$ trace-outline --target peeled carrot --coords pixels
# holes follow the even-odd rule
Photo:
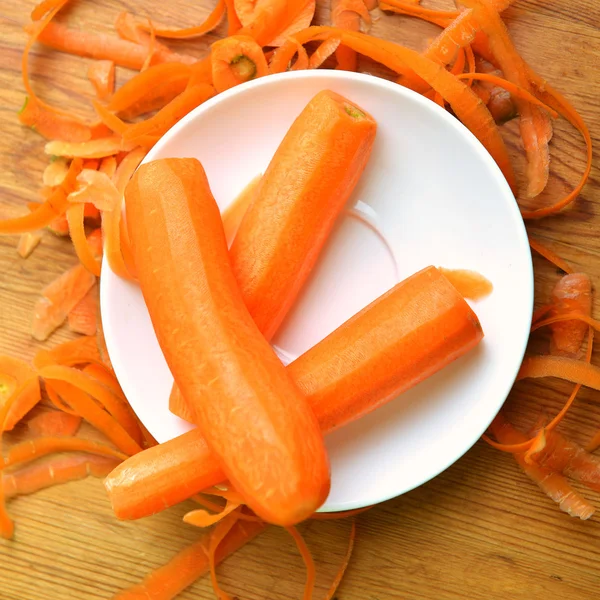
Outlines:
[[[324,433],[341,426],[376,408],[440,369],[472,348],[482,339],[483,334],[476,316],[459,293],[435,267],[428,267],[404,281],[372,303],[287,367],[288,372],[306,396]],[[199,430],[194,430],[131,458],[117,468],[105,481],[115,514],[121,519],[133,519],[149,515],[187,499],[193,494],[223,481],[226,477]]]
[[[591,284],[590,277],[583,273],[574,273],[563,276],[552,290],[552,301],[554,306],[549,316],[567,312],[580,312],[590,317],[592,307]],[[586,323],[579,321],[568,321],[564,322],[558,322],[550,325],[552,332],[550,351],[552,354],[577,358],[588,328]]]
[[[377,61],[398,73],[412,71],[424,80],[448,102],[456,115],[483,144],[501,169],[512,189],[516,187],[514,175],[506,147],[494,121],[484,104],[469,87],[460,81],[439,64],[408,48],[364,34],[330,27],[311,27],[306,30],[296,33],[294,42],[286,42],[282,48],[287,50],[288,54],[294,55],[297,42],[304,44],[310,41],[328,39],[332,37],[340,39],[343,44]],[[289,60],[285,61],[285,52],[281,53],[282,60],[286,65]]]
[[[90,290],[74,308],[68,313],[68,325],[70,330],[87,336],[95,336],[97,327],[97,314],[99,307],[96,285],[90,289]]]
[[[37,436],[66,437],[75,435],[83,419],[79,416],[57,411],[46,411],[29,420],[27,424],[31,433]]]
[[[4,470],[1,475],[1,485],[4,489],[6,499],[16,496],[27,495],[55,485],[59,485],[91,476],[98,477],[104,477],[118,464],[118,460],[113,458],[91,455],[78,455],[71,454],[55,457],[46,461],[38,461],[31,465],[26,466],[9,473]]]
[[[268,74],[269,70],[262,48],[250,36],[236,35],[215,42],[211,47],[211,59],[213,84],[218,93],[237,85]]]
[[[329,492],[329,466],[323,442],[315,417],[272,349],[260,333],[245,306],[231,270],[220,214],[200,163],[194,159],[166,159],[141,165],[125,191],[127,218],[139,282],[160,344],[177,384],[186,398],[211,447],[220,458],[228,478],[253,510],[266,520],[288,525],[306,518],[321,505]],[[250,419],[254,425],[250,431],[246,425]]]
[[[253,204],[243,218],[230,252],[233,270],[247,306],[260,330],[268,340],[277,329],[309,274],[327,237],[365,168],[375,138],[376,124],[368,114],[344,98],[330,91],[324,91],[317,94],[296,119],[281,143],[262,178]]]
[[[564,477],[547,468],[525,462],[524,454],[515,454],[515,458],[522,469],[548,496],[558,504],[560,509],[572,516],[585,520],[590,518],[595,513],[595,508],[572,488]],[[517,443],[527,440],[526,436],[516,430],[503,419],[497,418],[492,425],[492,432],[500,442],[510,444]]]
[[[46,287],[42,293],[42,297],[35,303],[32,325],[32,334],[35,339],[44,340],[67,319],[69,312],[79,303],[92,287],[97,279],[83,265],[79,264],[67,271]]]
[[[40,387],[37,375],[30,365],[19,359],[0,355],[0,409],[8,407],[6,417],[0,420],[0,432],[11,430],[41,399]]]
[[[98,99],[105,100],[111,96],[114,90],[115,80],[115,62],[108,60],[100,60],[91,64],[88,70],[87,76],[94,87]]]

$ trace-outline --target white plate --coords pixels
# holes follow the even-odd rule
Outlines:
[[[498,167],[476,138],[456,119],[430,101],[402,87],[379,78],[340,71],[325,70],[295,72],[263,78],[225,92],[193,111],[159,141],[145,161],[168,157],[197,157],[203,164],[219,206],[224,209],[254,176],[264,171],[288,127],[315,93],[327,87],[345,96],[372,114],[379,124],[373,154],[353,199],[370,205],[398,260],[398,272],[402,279],[428,265],[473,269],[487,276],[494,285],[493,295],[473,305],[486,335],[480,347],[436,375],[370,415],[326,437],[332,466],[332,489],[323,511],[347,510],[374,504],[404,493],[434,477],[463,455],[485,430],[504,401],[512,385],[525,350],[533,303],[533,273],[525,229],[513,196]],[[293,356],[305,351],[396,282],[392,259],[379,239],[366,225],[345,216],[328,244],[311,280],[274,342]],[[121,280],[104,264],[101,288],[101,300],[107,346],[119,380],[133,408],[160,443],[188,430],[190,426],[170,413],[167,400],[173,380],[157,343],[139,287]]]

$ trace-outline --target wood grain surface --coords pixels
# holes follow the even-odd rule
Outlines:
[[[424,599],[429,600],[549,599],[588,600],[598,597],[600,586],[599,515],[584,523],[565,515],[520,472],[512,458],[479,442],[451,468],[430,482],[359,517],[357,543],[348,573],[337,595],[338,600]],[[100,481],[89,479],[11,501],[9,507],[18,527],[13,542],[0,541],[0,600],[108,599],[118,590],[137,582],[199,534],[180,520],[188,505],[136,523],[120,523],[113,517]],[[600,144],[600,2],[596,0],[518,0],[505,16],[517,45],[531,65],[571,99],[589,125],[596,145]],[[16,113],[25,98],[20,75],[21,51],[25,40],[21,30],[34,1],[2,0],[0,7],[0,217],[22,214],[25,201],[35,200],[46,159],[41,138],[18,124]],[[42,244],[27,261],[17,257],[15,237],[0,237],[0,352],[28,358],[40,347],[29,335],[31,309],[42,287],[76,261],[69,241],[45,232]],[[221,566],[222,586],[244,600],[301,598],[304,572],[299,555],[286,532],[272,528]],[[595,283],[600,282],[600,186],[597,160],[590,181],[575,206],[558,216],[528,225],[530,230],[578,268],[591,274]],[[63,15],[75,26],[109,32],[116,14],[124,9],[177,27],[200,22],[212,7],[212,0],[79,1]],[[44,97],[84,117],[92,117],[89,101],[94,92],[86,78],[87,61],[37,47],[30,61],[35,89]],[[323,596],[342,558],[349,529],[349,522],[311,522],[303,527],[319,568],[317,598]],[[559,408],[570,388],[554,380],[519,384],[507,403],[512,417],[523,428],[532,425],[542,410],[551,415]],[[574,182],[583,165],[582,143],[577,133],[564,123],[557,123],[552,149],[552,194],[557,194]],[[409,18],[380,13],[371,32],[421,50],[437,28]],[[600,427],[599,394],[584,390],[561,430],[583,443]],[[558,275],[556,270],[535,255],[537,304],[544,303]],[[223,33],[223,28],[201,40],[179,45],[198,57],[206,53],[207,44]],[[214,598],[206,578],[180,595],[185,599]],[[513,153],[519,155],[513,125],[505,128]],[[328,23],[327,2],[319,5],[317,22]],[[67,331],[58,331],[46,345],[51,346],[70,337]],[[447,8],[449,4],[424,0],[425,6]],[[585,491],[587,497],[600,507],[600,495]],[[362,70],[373,71],[373,65],[363,61]],[[600,315],[598,298],[594,304],[596,316]],[[119,72],[120,81],[130,74]]]

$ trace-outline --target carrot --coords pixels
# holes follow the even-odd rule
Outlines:
[[[97,313],[99,309],[98,296],[98,292],[95,285],[90,290],[74,308],[68,313],[68,326],[71,331],[88,336],[93,336],[96,334],[97,322]]]
[[[108,176],[111,180],[117,168],[117,162],[115,156],[110,156],[103,158],[99,168],[99,172],[104,174]]]
[[[243,219],[230,251],[233,270],[247,306],[261,332],[269,340],[282,321],[311,270],[336,218],[347,202],[365,167],[375,138],[376,124],[369,115],[344,98],[330,91],[317,93],[296,119],[278,148],[260,183],[255,200]],[[257,239],[263,240],[260,245],[255,244]]]
[[[167,362],[213,450],[220,457],[228,478],[253,510],[265,520],[288,525],[307,517],[323,502],[329,490],[328,462],[318,425],[305,400],[289,378],[274,352],[260,333],[245,306],[231,270],[220,215],[200,163],[194,159],[168,159],[141,165],[125,191],[128,224],[138,277],[151,318]],[[172,223],[177,223],[177,236],[171,233]],[[250,432],[246,427],[249,418],[255,425]],[[280,486],[284,476],[289,485]]]
[[[579,114],[572,105],[564,96],[554,89],[541,77],[529,69],[528,74],[536,95],[540,99],[547,105],[551,107],[570,123],[573,127],[579,131],[585,141],[586,149],[586,165],[583,173],[579,181],[573,190],[554,204],[533,210],[520,210],[524,219],[537,219],[557,213],[575,200],[582,190],[589,177],[591,171],[593,154],[591,135],[587,126]]]
[[[50,232],[59,237],[64,237],[69,236],[69,226],[66,214],[61,214],[61,215],[53,219],[48,223],[47,227]],[[66,204],[67,208],[70,205]]]
[[[549,173],[549,151],[548,144],[552,136],[552,127],[548,114],[539,108],[515,97],[515,101],[520,117],[520,131],[528,162],[527,176],[528,180],[526,196],[532,198],[537,196],[543,191],[547,184]],[[465,5],[473,9],[473,15],[484,33],[488,34],[491,49],[499,66],[508,80],[529,91],[533,89],[529,80],[527,65],[520,56],[513,45],[506,27],[492,4],[487,0],[465,0]]]
[[[103,214],[102,228],[104,236],[104,249],[109,267],[119,276],[126,279],[132,279],[135,275],[135,270],[128,235],[122,220],[122,202],[118,201],[111,212]],[[113,177],[114,183],[121,199],[126,186],[146,154],[146,149],[138,148],[126,156],[118,166]]]
[[[64,181],[67,175],[69,169],[69,165],[67,159],[60,157],[51,161],[45,169],[43,175],[43,180],[44,186],[53,187],[61,185]]]
[[[331,600],[333,599],[346,571],[353,552],[356,534],[356,522],[354,519],[352,522],[348,545],[348,547],[341,566],[326,595],[325,600]]]
[[[42,233],[38,231],[34,231],[21,234],[18,244],[17,249],[18,254],[23,258],[27,258],[29,256],[42,240]]]
[[[125,40],[99,33],[95,33],[70,29],[59,23],[49,23],[38,37],[38,41],[49,47],[64,52],[98,60],[109,60],[120,66],[136,70],[141,69],[147,56],[147,49],[142,45]],[[153,58],[153,63],[170,62],[180,62],[186,64],[192,64],[196,60],[192,57],[169,52],[170,53],[157,53]],[[25,30],[32,30],[29,26]]]
[[[368,10],[363,0],[331,0],[331,22],[332,26],[353,31],[360,31],[362,21],[369,27],[371,23],[371,18]],[[357,58],[357,54],[353,49],[342,46],[335,51],[339,69],[351,71],[356,71],[358,66]]]
[[[119,113],[125,118],[131,118],[162,107],[184,91],[191,74],[190,66],[178,63],[165,63],[152,66],[145,71],[134,76],[115,92],[107,106],[107,110]]]
[[[45,147],[46,154],[57,156],[89,158],[102,158],[117,154],[122,151],[132,150],[132,147],[122,140],[120,136],[111,136],[92,140],[87,142],[75,143],[56,141],[48,142]]]
[[[47,226],[52,223],[54,219],[63,215],[69,205],[67,198],[67,194],[73,191],[75,185],[76,177],[81,170],[83,164],[81,159],[74,159],[70,164],[68,173],[61,185],[57,187],[54,191],[50,191],[44,203],[39,205],[34,211],[27,215],[10,219],[0,220],[0,234],[15,233],[25,233],[29,231],[37,230]]]
[[[600,368],[582,361],[570,358],[559,356],[531,356],[524,359],[518,375],[517,380],[528,378],[555,377],[583,385],[600,391]]]
[[[62,115],[48,109],[36,97],[26,97],[25,103],[19,113],[19,121],[24,125],[30,127],[47,139],[52,140],[61,140],[71,142],[84,142],[91,139],[92,135],[90,126],[73,116]]]
[[[572,267],[552,250],[537,240],[529,236],[529,243],[530,247],[547,260],[566,273],[572,273],[574,272]]]
[[[262,48],[250,36],[236,35],[215,42],[211,47],[212,80],[216,90],[220,92],[255,78],[267,75],[269,70]]]
[[[303,596],[303,600],[310,600],[312,599],[316,576],[316,571],[313,558],[303,538],[295,527],[287,527],[286,529],[294,540],[305,564],[307,572],[305,588]]]
[[[81,423],[81,417],[58,411],[48,411],[39,414],[28,421],[28,427],[30,432],[36,436],[61,437],[63,436],[68,437],[75,435]]]
[[[93,276],[100,276],[101,266],[99,260],[96,258],[86,239],[84,224],[84,214],[85,208],[83,204],[76,204],[68,208],[66,214],[69,227],[69,232],[77,255],[83,267],[89,271]]]
[[[64,386],[59,386],[57,382],[64,382],[95,399],[115,420],[135,443],[141,446],[142,436],[136,419],[131,408],[122,397],[114,393],[95,378],[83,372],[73,368],[60,365],[42,367],[39,371],[40,376],[53,382],[59,393]],[[135,448],[132,443],[129,448]],[[138,447],[135,451],[140,451]],[[134,449],[129,452],[134,453]]]
[[[150,597],[154,600],[171,600],[200,577],[209,572],[209,545],[213,534],[210,532],[205,534],[196,542],[186,547],[171,559],[167,564],[150,574],[140,583],[115,595],[114,600],[133,600]],[[264,531],[265,527],[264,523],[243,521],[238,520],[231,528],[216,549],[214,557],[214,564],[219,563]]]
[[[42,297],[35,303],[32,327],[32,334],[35,339],[42,341],[46,339],[66,320],[69,313],[83,298],[93,286],[96,279],[94,275],[80,264],[66,271],[43,290]]]
[[[57,364],[67,366],[81,365],[91,363],[98,364],[102,364],[102,362],[95,338],[91,336],[85,336],[56,346],[51,350],[39,350],[34,358],[33,362],[36,369],[40,369],[44,367]]]
[[[379,2],[379,10],[388,11],[408,16],[412,16],[431,23],[443,28],[449,27],[454,19],[459,15],[459,11],[448,11],[425,9],[421,7],[416,3],[400,2],[393,0]]]
[[[535,462],[541,466],[562,474],[582,483],[592,490],[600,491],[600,459],[587,451],[576,443],[566,438],[555,431],[547,432],[545,446],[541,451],[533,455]]]
[[[327,27],[312,27],[296,34],[294,43],[285,42],[286,49],[291,53],[295,52],[295,43],[305,44],[310,41],[327,39],[331,37],[339,38],[343,44],[377,61],[398,73],[411,70],[442,95],[450,105],[456,115],[483,144],[501,169],[511,188],[515,189],[514,175],[506,148],[496,125],[486,107],[467,85],[465,85],[440,65],[412,50],[396,44],[360,33]]]
[[[233,243],[241,222],[249,207],[254,200],[262,177],[259,175],[252,180],[243,190],[239,196],[223,211],[222,216],[223,225],[226,239],[229,247]]]
[[[83,479],[89,476],[100,477],[106,476],[118,463],[117,459],[92,455],[77,455],[71,454],[55,457],[46,461],[38,461],[32,465],[21,468],[10,473],[3,471],[1,477],[1,484],[4,488],[4,492],[7,499],[16,496],[28,495],[49,487]]]
[[[574,273],[566,275],[559,280],[552,292],[552,300],[554,307],[551,311],[549,316],[554,316],[558,314],[569,312],[580,312],[590,317],[592,304],[590,277],[583,273]],[[550,352],[555,355],[577,358],[588,328],[586,323],[579,321],[565,321],[551,324],[552,335],[551,340]]]
[[[570,486],[565,478],[547,468],[525,462],[524,454],[515,454],[515,458],[522,469],[548,496],[558,504],[559,508],[571,516],[586,520],[594,514],[595,508],[574,490]],[[527,438],[503,419],[497,418],[492,425],[492,431],[498,440],[504,443],[514,444],[522,441]]]
[[[19,359],[0,355],[0,409],[6,408],[8,414],[0,420],[0,432],[10,430],[41,400],[40,388],[37,375],[30,365]]]
[[[82,439],[74,437],[42,437],[21,442],[14,445],[10,448],[7,455],[1,461],[2,469],[28,463],[50,454],[62,452],[85,452],[115,458],[121,460],[125,459],[126,455],[104,444],[95,441]]]
[[[321,43],[317,50],[311,55],[307,69],[308,68],[312,69],[319,68],[339,47],[341,41],[332,38]],[[304,47],[299,45],[299,50]],[[294,69],[298,63],[298,60],[294,66]]]
[[[78,188],[68,195],[68,200],[73,203],[86,203],[91,204],[99,210],[106,211],[113,210],[122,198],[110,177],[105,173],[95,170],[84,168],[77,177]]]
[[[225,0],[218,0],[216,6],[203,23],[197,26],[175,30],[164,27],[159,27],[155,29],[155,36],[170,39],[187,39],[199,37],[213,30],[218,26],[226,12],[226,4]],[[140,24],[139,27],[147,31],[150,29],[143,24]]]
[[[479,342],[483,335],[476,316],[458,292],[436,268],[428,267],[407,279],[376,300],[287,367],[288,372],[306,396],[324,433],[344,425],[390,400],[465,353]],[[104,481],[115,513],[120,519],[134,519],[152,514],[186,499],[195,493],[223,481],[226,477],[199,430],[195,430],[134,456],[119,467]]]
[[[276,13],[280,3],[269,0],[233,0],[234,11],[240,23],[245,29],[250,29],[254,26],[259,26],[268,20],[278,22],[278,26],[272,34],[267,34],[258,42],[263,46],[280,46],[287,38],[291,37],[297,32],[309,26],[314,16],[316,5],[315,0],[302,0],[298,2],[290,2],[289,14],[280,19],[273,18],[269,19],[270,14]]]
[[[112,94],[114,90],[115,80],[115,62],[108,60],[98,60],[90,65],[88,69],[87,75],[95,90],[99,100],[107,100]]]

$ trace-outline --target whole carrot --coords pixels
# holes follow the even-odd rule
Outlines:
[[[272,336],[282,321],[311,270],[326,239],[361,175],[369,158],[376,132],[376,123],[368,114],[338,94],[327,90],[319,93],[312,99],[292,125],[276,152],[261,180],[256,197],[242,221],[230,251],[233,270],[246,304],[254,320],[267,339]]]
[[[170,369],[210,447],[217,456],[229,480],[244,497],[248,505],[266,521],[288,525],[305,519],[321,505],[329,491],[329,465],[321,433],[315,418],[306,401],[255,324],[245,305],[231,269],[220,213],[201,165],[196,159],[165,159],[151,162],[140,167],[125,191],[126,209],[134,258],[140,284],[158,340]]]
[[[325,433],[343,425],[376,408],[440,369],[478,344],[484,335],[476,316],[462,297],[437,268],[428,267],[402,282],[364,309],[286,368],[305,394]],[[199,430],[194,430],[168,442],[151,448],[130,458],[112,472],[105,482],[116,516],[123,519],[134,519],[152,514],[186,499],[195,493],[223,481],[226,477]]]

